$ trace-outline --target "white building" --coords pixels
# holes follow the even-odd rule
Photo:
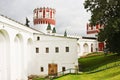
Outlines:
[[[0,80],[27,80],[27,77],[30,75],[43,75],[43,76],[55,74],[58,72],[78,66],[78,57],[79,57],[88,53],[96,51],[96,40],[92,39],[87,39],[83,37],[74,37],[76,36],[70,37],[58,36],[54,34],[45,34],[42,32],[31,28],[24,25],[5,16],[1,15],[0,16]],[[46,19],[48,22],[45,23],[45,21],[46,20],[42,19],[41,24],[46,24],[51,23],[55,24],[55,20],[50,20],[55,18],[51,18],[51,19]],[[49,20],[51,21],[50,23]]]
[[[31,62],[30,60],[29,75],[31,74],[35,74],[39,75],[37,74],[43,75],[54,74],[58,72],[63,71],[63,68],[67,69],[74,68],[78,65],[77,54],[77,39],[73,38],[64,37],[58,36],[54,36],[46,35],[35,33],[34,36],[34,46],[36,50],[33,55],[33,53],[31,53],[31,58],[33,58],[33,59]],[[32,63],[33,65],[30,64]],[[53,71],[54,69],[54,73]]]
[[[27,76],[31,75],[32,74],[39,75],[43,75],[54,74],[58,72],[62,71],[62,69],[66,69],[73,68],[78,65],[77,54],[77,39],[75,38],[63,37],[59,36],[55,36],[47,35],[43,33],[30,28],[30,27],[25,26],[22,24],[13,20],[2,15],[0,15],[0,55],[0,80],[27,80]],[[50,67],[51,66],[53,67]]]
[[[80,38],[79,37],[77,44],[78,47],[77,48],[78,57],[84,56],[90,53],[95,52],[96,52],[97,46],[97,42],[95,38],[91,38],[84,37]]]
[[[46,33],[44,34],[48,34],[53,35],[52,30],[53,32],[53,28],[55,28],[55,22],[56,24],[55,15],[55,11],[56,13],[55,9],[53,9],[46,7],[48,8],[42,7],[44,8],[38,8],[34,9],[33,14],[34,14],[33,17],[34,20],[33,20],[35,27],[34,25],[35,29],[36,29],[40,31]],[[87,54],[92,52],[96,52],[98,47],[97,43],[96,38],[89,37],[75,36],[71,36],[70,34],[70,37],[75,38],[77,38],[78,42],[77,40],[77,47],[78,51],[77,49],[78,57],[83,56]],[[49,25],[50,23],[51,27],[50,26],[48,31],[47,29],[48,23]],[[56,35],[62,36],[64,35],[56,34],[57,33],[53,34]]]

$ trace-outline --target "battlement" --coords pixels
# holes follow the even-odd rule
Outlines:
[[[46,7],[48,8],[43,7],[44,8],[40,7],[42,8],[38,8],[34,9],[33,13],[34,13],[33,17],[34,25],[39,24],[49,24],[47,23],[54,25],[55,25],[55,21],[56,23],[55,18],[55,14],[56,10],[51,8]]]
[[[95,26],[91,26],[91,25],[87,23],[87,34],[95,34],[99,32],[99,29],[103,29],[104,27],[104,25],[96,24]]]

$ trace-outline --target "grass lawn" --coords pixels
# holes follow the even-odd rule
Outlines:
[[[106,66],[106,64],[113,63],[116,61],[118,61],[120,58],[120,56],[119,56],[115,54],[108,54],[107,56],[103,55],[94,56],[83,58],[79,58],[80,68],[81,71],[86,72],[86,71],[98,68],[102,66]]]
[[[46,80],[43,78],[34,78],[36,79],[32,79],[35,80]]]
[[[80,58],[79,60],[80,66],[81,64],[81,69],[83,72],[87,72],[89,70],[94,70],[99,68],[104,67],[107,65],[108,66],[110,66],[116,63],[120,63],[120,56],[119,56],[115,54],[108,54],[106,57],[105,55],[93,56],[84,58]],[[120,80],[120,66],[117,67],[115,67],[108,69],[102,71],[89,74],[85,73],[80,74],[78,75],[74,75],[70,74],[66,76],[61,77],[57,79],[54,80]]]
[[[118,67],[111,68],[103,71],[102,71],[90,74],[82,73],[84,74],[78,75],[69,75],[61,77],[57,79],[54,80],[120,80],[120,66]]]

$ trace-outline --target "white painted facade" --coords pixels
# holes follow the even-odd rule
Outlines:
[[[20,23],[14,21],[4,16],[0,16],[0,56],[1,54],[0,59],[0,80],[27,80],[27,56],[29,55],[28,51],[30,51],[26,48],[28,48],[28,45],[30,45],[30,42],[33,41],[33,33],[41,33],[37,31],[20,24]]]
[[[63,67],[67,68],[65,69],[76,68],[74,67],[78,65],[77,54],[77,40],[72,38],[67,38],[63,37],[53,36],[47,35],[35,34],[34,37],[34,46],[35,48],[39,48],[39,53],[36,53],[35,50],[32,56],[33,59],[32,64],[35,64],[32,66],[31,64],[31,67],[29,71],[30,71],[29,74],[30,76],[30,74],[34,74],[39,75],[37,74],[44,75],[48,75],[48,64],[57,64],[58,68],[58,69],[57,73],[58,72],[62,71],[62,67]],[[58,52],[55,52],[55,49],[56,47],[60,49],[59,50]],[[69,47],[69,52],[66,52],[65,49],[67,47]],[[42,73],[40,70],[41,67],[45,68],[44,69],[44,70]],[[47,54],[46,52],[46,48],[49,48],[49,52]],[[39,39],[41,40],[37,40],[37,37],[41,38]],[[34,68],[35,67],[37,68]]]
[[[76,68],[74,67],[78,66],[78,57],[85,55],[92,52],[96,52],[97,45],[97,41],[94,39],[83,39],[83,37],[82,36],[78,37],[74,36],[66,37],[55,34],[45,34],[46,32],[47,24],[35,25],[34,29],[31,28],[24,25],[11,19],[6,17],[2,15],[0,15],[0,80],[27,80],[27,77],[30,75],[38,75],[45,76],[49,74],[49,64],[56,64],[57,66],[57,72],[59,72],[63,70],[63,66],[65,69]],[[53,25],[51,25],[51,28],[56,27]],[[42,30],[41,32],[36,30],[35,29]],[[56,49],[57,47],[57,51],[56,53]],[[68,49],[66,52],[66,48]],[[43,70],[40,69],[42,68]]]
[[[72,38],[56,36],[46,35],[41,32],[35,30],[25,26],[22,24],[13,20],[2,15],[0,15],[0,80],[27,80],[27,76],[32,75],[30,74],[43,75],[48,75],[48,64],[53,63],[57,64],[57,72],[62,71],[62,67],[65,67],[66,69],[73,68],[78,65],[77,54],[77,40],[76,38]],[[55,53],[55,47],[57,47],[59,48],[59,52],[57,53]],[[46,54],[45,49],[47,46],[49,49],[49,53],[47,53]],[[69,47],[69,51],[67,52],[65,52],[65,47]],[[44,71],[42,72],[40,72],[40,67],[44,67]],[[39,49],[39,53],[36,53],[36,47],[40,48]],[[39,35],[40,39],[39,41],[36,40]]]
[[[78,58],[81,58],[79,57],[84,56],[88,54],[93,52],[97,52],[98,45],[98,41],[93,37],[87,37],[85,38],[81,36],[79,36],[67,35],[70,37],[77,38],[77,50]],[[55,35],[56,35],[56,34],[55,33]]]
[[[79,39],[77,43],[78,48],[77,46],[78,50],[77,48],[78,57],[84,56],[92,52],[96,52],[96,49],[98,45],[97,46],[97,41],[94,39]]]

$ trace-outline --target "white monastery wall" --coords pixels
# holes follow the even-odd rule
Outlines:
[[[35,60],[34,59],[32,68],[34,67],[33,71],[31,68],[30,70],[32,71],[29,73],[33,73],[38,75],[40,74],[44,75],[48,75],[48,64],[52,64],[53,63],[57,64],[58,68],[58,72],[62,71],[62,67],[65,67],[66,69],[75,68],[76,65],[78,65],[77,54],[77,43],[76,39],[72,39],[59,37],[54,36],[42,35],[36,34],[38,35],[34,35],[35,42],[34,44],[34,48],[37,48],[35,47],[39,48],[39,53],[37,53],[34,51],[35,56],[34,54],[33,57]],[[57,47],[59,48],[59,52],[56,53],[55,50],[56,46]],[[69,52],[67,52],[65,51],[65,47],[69,47]],[[42,72],[40,71],[40,67],[43,67],[44,69],[44,71]],[[46,54],[46,50],[44,49],[49,48],[49,52],[47,53]],[[40,39],[41,40],[36,40],[39,35]]]
[[[77,49],[78,57],[83,56],[87,54],[92,52],[96,52],[96,49],[98,45],[97,46],[97,41],[93,39],[79,39],[77,43],[78,43],[77,46],[78,46]]]
[[[6,17],[2,16],[0,16],[0,55],[3,55],[1,56],[0,57],[0,80],[27,80],[27,76],[31,74],[43,75],[48,74],[48,64],[54,63],[57,64],[57,72],[62,71],[62,67],[65,67],[66,69],[73,68],[77,65],[78,65],[77,56],[77,43],[76,39],[70,38],[59,37],[57,36],[46,35],[38,31],[32,29],[21,24]],[[40,51],[39,53],[36,53],[35,48],[38,47],[39,47]],[[55,53],[55,47],[57,47],[59,48],[59,52],[57,53]],[[46,54],[45,49],[47,46],[49,49],[49,53],[47,53]],[[67,52],[65,52],[65,47],[69,47],[69,51]],[[42,67],[44,68],[44,72],[40,72],[40,67]],[[36,41],[38,35],[39,37],[40,35],[40,40],[38,41]],[[33,34],[36,33],[38,34]]]
[[[0,80],[27,80],[27,60],[28,62],[27,56],[29,55],[27,51],[28,46],[27,42],[28,44],[31,39],[32,42],[33,38],[33,32],[39,33],[37,32],[39,31],[36,31],[27,27],[16,22],[3,16],[0,16],[0,55],[3,55],[0,58]]]

